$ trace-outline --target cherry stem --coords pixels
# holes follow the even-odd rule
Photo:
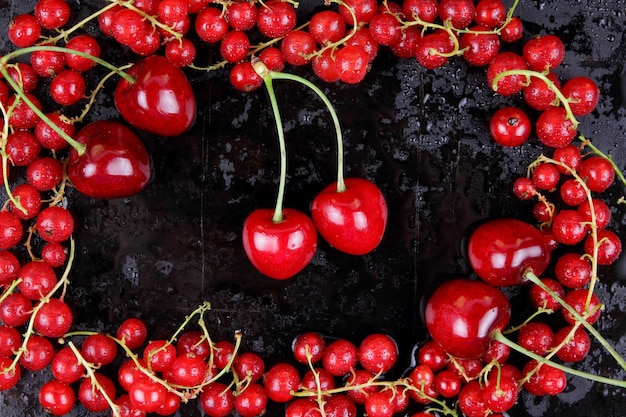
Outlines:
[[[541,364],[544,364],[560,370],[572,375],[587,379],[592,381],[620,387],[626,388],[626,381],[613,379],[574,369],[571,368],[545,358],[532,352],[512,341],[503,335],[500,331],[496,331],[493,336],[493,339],[506,345],[512,349],[527,356]]]
[[[540,280],[532,271],[527,271],[524,275],[524,279],[529,281],[538,286],[552,297],[566,310],[574,317],[576,321],[581,323],[611,355],[615,359],[622,369],[626,370],[626,361],[621,356],[605,338],[584,318],[572,307],[557,294]]]
[[[343,147],[343,139],[342,132],[339,120],[335,110],[332,104],[326,95],[313,83],[302,77],[295,75],[281,72],[269,71],[267,75],[273,79],[291,80],[302,84],[309,88],[318,95],[328,109],[332,118],[336,133],[337,149],[337,191],[338,193],[346,191],[343,172],[344,168]]]

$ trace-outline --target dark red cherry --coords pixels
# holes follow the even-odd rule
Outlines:
[[[468,257],[472,267],[479,277],[488,283],[497,286],[509,286],[521,284],[524,280],[524,272],[531,271],[538,276],[544,272],[550,260],[550,252],[543,235],[538,229],[527,223],[514,219],[507,218],[491,220],[482,224],[471,235],[468,246]]]
[[[427,329],[434,340],[440,344],[447,353],[460,358],[480,358],[488,349],[495,331],[503,329],[508,323],[511,316],[510,304],[507,298],[496,288],[484,282],[458,278],[445,282],[438,287],[428,301],[425,310],[425,318]]]

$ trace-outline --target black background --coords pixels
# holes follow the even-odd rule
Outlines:
[[[131,198],[105,201],[85,198],[70,189],[67,200],[77,220],[77,258],[68,297],[76,313],[76,328],[113,332],[123,319],[135,316],[147,321],[152,339],[168,337],[189,312],[204,300],[212,302],[208,325],[214,340],[231,339],[235,329],[243,331],[243,349],[259,353],[270,364],[289,357],[291,340],[302,331],[315,330],[357,342],[371,331],[386,331],[395,336],[402,351],[396,377],[410,364],[413,347],[426,339],[420,313],[425,298],[442,279],[471,273],[462,251],[467,230],[478,221],[491,217],[511,216],[531,221],[530,203],[521,203],[510,194],[511,183],[543,149],[533,137],[526,146],[510,149],[494,146],[487,130],[489,115],[504,105],[521,102],[519,97],[498,98],[486,85],[484,68],[470,68],[458,57],[439,70],[426,71],[412,59],[399,61],[382,48],[368,76],[359,85],[327,84],[315,79],[309,68],[286,68],[317,83],[334,103],[344,130],[346,175],[374,180],[386,197],[390,211],[388,227],[380,247],[369,255],[356,257],[337,252],[321,241],[315,258],[304,271],[288,281],[275,281],[262,276],[250,265],[243,251],[240,235],[245,216],[256,208],[274,206],[278,177],[278,150],[272,113],[264,90],[243,95],[228,84],[227,70],[210,72],[188,71],[200,108],[193,128],[182,137],[166,139],[139,133],[153,156],[155,178],[142,193]],[[624,167],[626,153],[623,143],[626,125],[622,83],[625,58],[626,2],[609,0],[521,1],[515,14],[525,22],[525,40],[534,34],[556,33],[566,42],[566,61],[557,71],[562,81],[578,75],[590,76],[598,83],[602,95],[597,110],[582,119],[579,130]],[[336,151],[331,119],[320,101],[304,88],[287,81],[274,82],[285,126],[289,170],[285,206],[307,211],[312,197],[336,178]],[[510,416],[616,416],[626,404],[626,391],[571,378],[567,393],[557,398],[539,398],[523,395]],[[607,307],[597,326],[626,355],[624,308],[626,304],[625,267],[621,259],[614,267],[603,269],[598,294]],[[26,373],[17,389],[0,394],[3,416],[43,416],[36,398],[38,387],[50,377],[48,369],[35,375]],[[580,368],[623,379],[625,374],[595,346]],[[116,81],[111,80],[90,114],[89,120],[117,118],[110,93]],[[0,27],[6,27],[13,15],[32,11],[35,1],[0,1]],[[102,38],[105,59],[120,65],[138,58],[111,41]],[[624,190],[616,184],[605,196],[614,208],[612,228],[624,237],[624,210],[614,203]],[[102,1],[70,1],[74,22],[106,3]],[[515,303],[514,322],[524,320],[525,288],[507,291]],[[197,63],[206,64],[218,60],[215,49],[203,47]],[[302,22],[322,2],[300,1]],[[202,415],[195,401],[183,407],[177,416]],[[1,35],[0,54],[12,50],[7,38]],[[85,30],[101,38],[93,21]],[[92,86],[101,74],[96,71],[87,78]],[[267,410],[270,416],[280,415],[280,406]],[[521,42],[505,47],[521,52]],[[88,415],[80,406],[71,415]]]

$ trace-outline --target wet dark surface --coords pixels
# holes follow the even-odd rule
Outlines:
[[[526,165],[543,151],[535,139],[521,148],[507,149],[493,145],[487,131],[488,116],[504,104],[519,102],[519,98],[497,98],[486,86],[484,69],[468,67],[461,59],[453,59],[442,69],[427,72],[413,60],[397,60],[382,50],[366,80],[357,86],[321,84],[307,68],[293,70],[320,85],[335,106],[344,129],[346,175],[372,179],[384,193],[390,209],[388,229],[379,248],[367,256],[351,256],[337,252],[321,241],[313,262],[301,273],[286,282],[263,278],[246,260],[240,237],[243,220],[254,208],[274,206],[278,177],[278,151],[273,118],[264,90],[242,95],[228,85],[227,72],[188,72],[199,101],[199,115],[191,131],[179,138],[165,139],[141,134],[154,159],[154,180],[141,195],[121,200],[93,200],[69,191],[68,200],[77,220],[77,257],[68,296],[76,312],[78,328],[113,332],[123,319],[135,316],[147,321],[151,338],[168,337],[189,312],[204,300],[212,303],[208,324],[214,339],[231,339],[235,329],[243,331],[243,349],[260,353],[269,364],[289,356],[291,339],[303,331],[313,330],[358,341],[369,332],[384,330],[396,336],[405,365],[409,365],[412,347],[426,338],[419,311],[424,299],[442,279],[470,271],[461,251],[465,232],[473,223],[490,217],[511,216],[530,220],[530,203],[519,203],[510,192],[511,181],[526,172]],[[528,1],[521,0],[516,14],[525,22],[526,37],[541,33],[557,33],[567,45],[566,62],[557,72],[562,80],[586,74],[598,82],[602,95],[597,111],[581,120],[580,131],[613,156],[623,170],[626,159],[624,83],[626,0]],[[307,211],[312,198],[335,178],[335,143],[330,116],[314,95],[286,80],[274,82],[285,126],[289,169],[285,205]],[[626,405],[626,392],[570,377],[568,392],[556,399],[523,396],[511,416],[617,416]],[[598,325],[607,338],[625,355],[626,267],[623,260],[606,270],[598,294],[607,307]],[[50,375],[48,371],[25,376],[17,389],[0,394],[1,416],[43,416],[36,399],[37,389]],[[581,368],[624,379],[624,373],[595,346]],[[16,14],[33,9],[34,1],[2,1],[1,28]],[[90,119],[117,118],[110,95],[102,93]],[[71,7],[86,15],[104,2],[70,1]],[[612,227],[625,237],[624,210],[615,208]],[[121,64],[130,57],[109,46],[106,58]],[[180,410],[180,416],[201,415],[195,401]],[[607,196],[612,205],[623,190],[614,185]],[[525,301],[523,289],[509,295]],[[8,40],[1,38],[2,53],[9,50]],[[71,415],[88,415],[79,406]],[[303,11],[319,3],[302,2]],[[206,62],[214,60],[214,51],[207,51]],[[524,317],[523,303],[514,314]],[[267,411],[270,416],[280,415],[278,408]],[[86,30],[97,34],[92,23]]]

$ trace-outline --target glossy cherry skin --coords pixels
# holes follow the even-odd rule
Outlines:
[[[528,271],[532,271],[538,276],[544,272],[550,260],[550,250],[541,232],[530,224],[514,219],[495,219],[482,224],[470,236],[468,247],[468,257],[472,267],[479,277],[489,284],[496,286],[509,286],[518,285],[524,282],[524,274]]]
[[[275,279],[281,280],[289,278],[299,272],[310,262],[314,255],[317,247],[317,232],[311,219],[303,213],[297,210],[286,208],[283,212],[283,220],[275,223],[272,218],[274,209],[258,209],[252,212],[245,221],[242,236],[244,249],[251,262],[261,273]]]
[[[126,71],[136,80],[133,84],[122,78],[114,91],[114,102],[121,116],[129,123],[135,127],[157,135],[170,137],[179,135],[187,131],[195,119],[197,104],[191,85],[182,70],[171,63],[164,56],[152,55],[140,61]]]
[[[511,315],[511,310],[509,301],[497,288],[480,281],[459,278],[444,282],[435,291],[427,302],[425,310],[425,320],[427,328],[432,338],[441,345],[446,352],[458,358],[480,358],[487,350],[494,332],[503,329],[509,322]]]
[[[321,191],[312,201],[311,210],[313,221],[319,232],[330,245],[343,252],[355,255],[362,255],[368,253],[377,247],[382,239],[385,230],[388,217],[388,208],[383,195],[377,186],[368,180],[357,178],[345,178],[346,191],[338,192],[336,183],[331,184]]]
[[[106,199],[128,197],[140,192],[148,183],[151,177],[151,160],[147,150],[139,138],[127,127],[117,122],[111,121],[97,121],[89,124],[79,131],[75,139],[79,142],[86,145],[86,151],[81,156],[74,148],[70,152],[70,160],[68,168],[68,176],[73,186],[81,193],[90,197]]]

